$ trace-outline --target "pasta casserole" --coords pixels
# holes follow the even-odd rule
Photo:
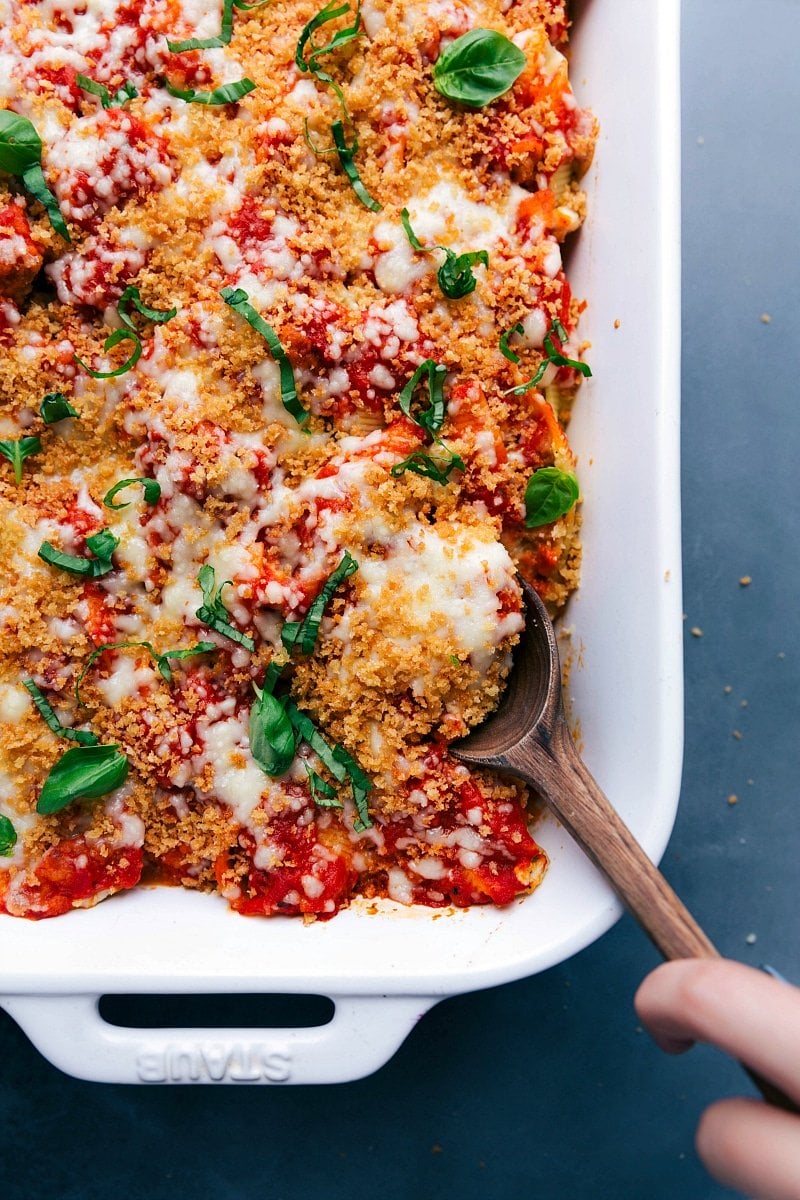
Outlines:
[[[562,269],[561,244],[584,218],[580,177],[591,157],[596,125],[572,94],[565,55],[568,21],[562,0],[261,0],[0,0],[0,912],[28,918],[52,917],[150,881],[217,892],[237,913],[329,918],[357,897],[437,907],[508,903],[540,883],[547,861],[531,834],[524,787],[456,763],[446,748],[496,707],[522,622],[519,570],[556,613],[578,581],[578,492],[565,426],[585,366],[576,330],[580,310]]]

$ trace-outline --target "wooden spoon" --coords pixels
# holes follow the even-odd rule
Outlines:
[[[564,714],[559,656],[554,630],[543,603],[534,589],[521,579],[525,600],[525,626],[501,706],[485,723],[448,748],[463,763],[509,772],[532,787],[608,880],[615,891],[666,959],[719,957],[718,951],[635,839],[599,787],[576,751]],[[796,1113],[799,1108],[774,1086],[745,1068],[765,1098],[775,1105]]]

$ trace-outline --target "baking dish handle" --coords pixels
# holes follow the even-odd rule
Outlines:
[[[86,1080],[113,1083],[275,1084],[286,1083],[311,1084],[346,1082],[369,1075],[387,1062],[436,997],[360,996],[331,997],[336,1010],[329,1024],[312,1028],[238,1029],[172,1028],[166,1029],[138,1029],[113,1026],[100,1017],[98,995],[0,995],[0,1003],[50,1062],[69,1075]]]

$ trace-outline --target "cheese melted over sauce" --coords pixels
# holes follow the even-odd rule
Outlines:
[[[37,919],[88,906],[147,877],[217,892],[239,913],[328,918],[355,896],[437,906],[508,902],[540,882],[547,860],[529,833],[525,789],[455,763],[446,747],[497,706],[521,622],[520,569],[557,610],[578,580],[577,513],[535,530],[524,528],[524,485],[539,466],[574,466],[563,426],[579,378],[568,368],[548,367],[540,391],[509,392],[538,368],[547,331],[559,320],[570,335],[563,352],[576,358],[578,312],[563,271],[560,244],[584,216],[578,178],[593,152],[594,120],[575,103],[562,50],[567,24],[560,0],[463,5],[452,0],[371,0],[360,8],[365,36],[329,61],[360,139],[356,166],[382,211],[362,207],[334,158],[308,148],[323,143],[337,114],[333,93],[294,66],[296,40],[316,10],[312,0],[235,13],[229,46],[173,54],[166,41],[216,36],[222,24],[221,0],[0,0],[0,103],[33,122],[43,142],[42,169],[72,236],[67,245],[16,179],[0,174],[0,371],[3,438],[41,437],[17,487],[9,464],[0,467],[0,808],[18,838],[0,864],[0,911]],[[528,66],[510,92],[481,111],[457,111],[432,88],[432,65],[454,38],[481,24],[506,32],[525,52]],[[43,779],[74,742],[62,740],[37,712],[22,681],[33,680],[63,728],[90,731],[128,756],[128,778],[104,796],[44,817],[35,810]],[[301,740],[282,775],[267,774],[250,723],[255,694],[272,662],[284,668],[277,690],[313,721],[325,742]],[[283,647],[283,624],[303,620],[346,552],[358,566],[327,600],[311,654]],[[445,366],[443,421],[435,439],[415,418],[431,402],[423,384],[403,412],[400,391],[426,358]],[[305,420],[284,405],[286,379],[266,340],[221,298],[224,287],[243,289],[290,362]],[[81,577],[44,563],[42,542],[83,560],[95,557],[86,541],[104,528],[115,537],[111,570]],[[488,252],[471,295],[448,301],[436,281],[445,253]],[[246,77],[257,87],[238,105],[186,104],[163,86],[207,91]],[[137,338],[104,348],[123,323],[116,305],[128,287],[150,308],[178,313],[160,324],[130,310]],[[211,567],[231,638],[201,618],[201,568]],[[45,392],[63,393],[80,415],[45,427],[38,409]],[[108,108],[78,84],[76,74],[138,94]],[[159,484],[155,504],[132,482],[109,508],[102,499],[117,481],[141,477]],[[516,367],[498,353],[499,336],[520,321]],[[418,468],[456,456],[458,464],[440,481]],[[404,207],[424,251],[414,251],[399,220]]]

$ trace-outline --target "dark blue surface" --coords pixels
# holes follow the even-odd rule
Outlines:
[[[709,1181],[693,1154],[693,1129],[703,1105],[718,1095],[746,1089],[739,1068],[706,1048],[674,1061],[661,1055],[638,1028],[631,995],[657,956],[627,917],[595,946],[543,976],[443,1003],[427,1016],[388,1066],[367,1081],[335,1087],[282,1089],[151,1089],[84,1084],[65,1078],[43,1061],[6,1016],[0,1012],[0,1186],[4,1200],[108,1200],[109,1195],[157,1200],[186,1195],[277,1200],[456,1196],[463,1200],[720,1200],[733,1194]],[[684,787],[677,827],[663,863],[665,872],[725,953],[751,963],[769,961],[800,981],[797,911],[800,789],[800,637],[796,612],[800,575],[797,463],[800,458],[800,284],[797,276],[800,80],[796,65],[800,20],[798,0],[684,0],[684,357],[683,474],[687,733]]]

